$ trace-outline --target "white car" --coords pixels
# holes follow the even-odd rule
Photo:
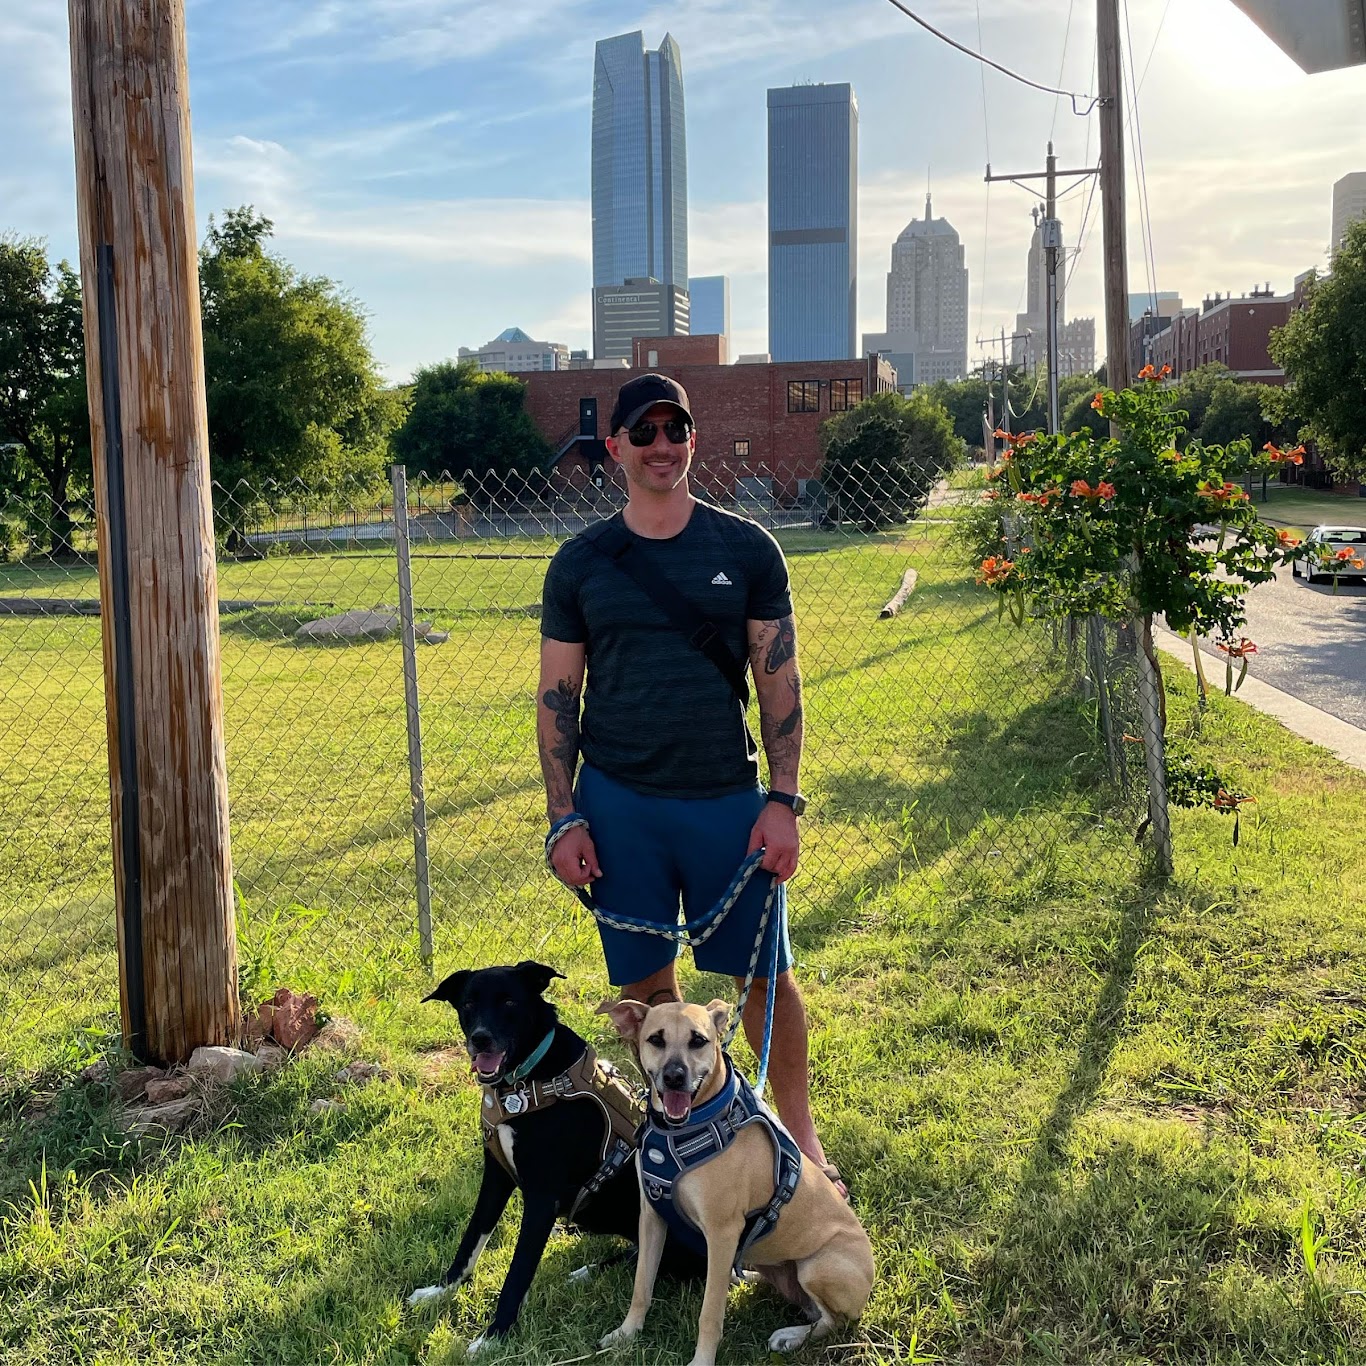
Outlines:
[[[1295,578],[1303,577],[1312,584],[1316,579],[1336,577],[1340,581],[1366,581],[1366,527],[1333,525],[1321,525],[1312,529],[1302,543],[1292,564],[1292,573]],[[1329,563],[1336,563],[1344,550],[1351,552],[1350,556],[1342,556],[1340,568],[1328,569]]]

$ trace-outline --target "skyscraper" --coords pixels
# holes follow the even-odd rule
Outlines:
[[[1017,315],[1015,331],[1016,337],[1012,343],[1011,364],[1030,372],[1047,364],[1047,256],[1042,237],[1043,212],[1036,207],[1033,212],[1034,228],[1028,254],[1026,312]],[[1093,373],[1095,366],[1095,319],[1085,318],[1066,322],[1065,290],[1066,280],[1066,252],[1060,249],[1057,282],[1057,310],[1059,341],[1059,375]]]
[[[892,246],[891,268],[887,277],[887,332],[863,335],[863,350],[884,353],[898,372],[898,387],[904,391],[915,385],[962,378],[967,369],[968,272],[959,236],[946,219],[933,217],[931,197],[927,194],[924,220],[912,220]]]
[[[692,335],[730,335],[730,303],[729,280],[727,276],[690,277],[688,284],[690,311],[690,330]]]
[[[768,90],[769,350],[774,361],[852,358],[856,353],[857,195],[858,109],[852,86],[845,84],[795,86]]]
[[[594,288],[619,286],[628,279],[652,280],[684,291],[687,287],[687,183],[684,102],[680,52],[677,43],[667,33],[656,51],[646,51],[642,31],[601,40],[596,44],[592,120],[592,228]]]
[[[1366,172],[1354,172],[1343,177],[1335,183],[1333,190],[1332,235],[1332,250],[1335,254],[1340,248],[1347,229],[1352,223],[1366,218]]]

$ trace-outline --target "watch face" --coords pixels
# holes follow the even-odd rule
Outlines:
[[[807,806],[805,796],[797,795],[792,798],[791,807],[795,815],[801,816],[805,811]]]

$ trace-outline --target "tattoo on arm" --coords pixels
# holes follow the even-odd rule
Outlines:
[[[554,736],[547,734],[544,726],[538,728],[538,742],[542,769],[546,784],[548,808],[552,815],[568,813],[573,807],[573,781],[579,753],[579,693],[572,680],[562,678],[542,695],[541,702],[553,719]]]
[[[795,630],[792,616],[763,622],[752,647],[753,662],[757,667],[761,655],[764,672],[769,675],[776,674],[795,658],[796,648]]]
[[[762,742],[768,762],[770,781],[780,775],[795,780],[798,774],[803,738],[803,714],[800,679],[794,670],[786,679],[792,695],[792,706],[784,717],[765,706],[762,698],[760,708],[760,725]]]

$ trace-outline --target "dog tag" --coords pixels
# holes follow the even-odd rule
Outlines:
[[[649,1148],[647,1151],[647,1157],[657,1164],[662,1164],[665,1160],[665,1155],[661,1150],[654,1148]]]
[[[521,1094],[513,1093],[504,1098],[503,1107],[509,1115],[519,1115],[526,1107],[526,1100]]]

